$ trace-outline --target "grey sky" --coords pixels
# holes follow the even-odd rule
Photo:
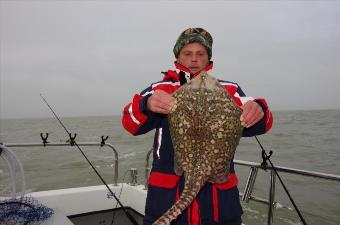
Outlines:
[[[145,88],[151,83],[162,79],[160,72],[173,68],[174,57],[172,51],[173,46],[179,34],[187,27],[204,27],[211,33],[214,39],[213,51],[214,75],[221,79],[234,81],[239,83],[247,95],[266,98],[270,106],[274,110],[319,109],[340,108],[340,75],[340,1],[303,1],[299,2],[291,1],[276,2],[266,1],[212,1],[208,2],[178,1],[171,2],[139,1],[120,2],[116,1],[1,1],[1,65],[0,118],[37,117],[51,117],[50,113],[39,97],[41,92],[61,116],[119,115],[124,105],[128,103],[135,93]]]

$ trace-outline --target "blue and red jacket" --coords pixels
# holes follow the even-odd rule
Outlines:
[[[149,185],[145,211],[144,225],[152,224],[157,219],[175,202],[183,188],[184,182],[183,177],[178,177],[174,172],[174,153],[169,128],[168,120],[166,115],[152,112],[147,110],[147,101],[154,91],[159,89],[165,91],[170,94],[177,90],[180,86],[196,76],[201,72],[190,74],[189,70],[180,64],[175,63],[176,69],[167,71],[162,81],[154,83],[142,92],[134,96],[132,102],[127,105],[124,109],[122,123],[125,129],[134,135],[140,135],[156,129],[153,148],[153,161],[151,173],[148,181]],[[173,224],[186,224],[190,225],[203,224],[240,224],[241,220],[242,211],[239,200],[239,194],[237,188],[238,180],[234,170],[234,164],[231,162],[229,179],[226,183],[220,184],[214,184],[208,183],[202,188],[194,201],[178,218]],[[261,98],[254,99],[246,96],[239,86],[235,83],[227,81],[219,80],[220,84],[223,85],[237,105],[241,106],[246,102],[250,100],[254,100],[262,107],[265,116],[257,123],[250,127],[244,129],[243,136],[247,137],[262,134],[266,132],[271,128],[273,119],[272,115],[265,100]],[[213,66],[212,61],[204,70],[213,75],[212,70]]]

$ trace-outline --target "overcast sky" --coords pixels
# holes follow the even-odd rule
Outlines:
[[[214,75],[221,79],[238,82],[247,95],[255,97],[265,97],[273,110],[300,110],[340,108],[340,1],[285,1],[281,2],[273,1],[160,1],[20,1],[1,1],[1,32],[0,36],[1,64],[0,118],[51,117],[51,114],[40,98],[40,92],[44,95],[60,116],[120,115],[124,106],[132,99],[134,93],[141,91],[151,83],[162,79],[161,71],[166,71],[173,67],[174,58],[172,49],[179,34],[188,27],[203,27],[211,33],[214,39],[213,49]]]

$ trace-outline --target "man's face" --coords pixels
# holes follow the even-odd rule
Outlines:
[[[191,43],[186,45],[181,49],[181,50],[178,57],[177,62],[178,63],[184,66],[190,70],[190,73],[194,74],[195,73],[205,68],[209,63],[208,54],[206,49],[202,44],[198,43]]]

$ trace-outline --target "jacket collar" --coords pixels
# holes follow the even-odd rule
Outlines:
[[[180,81],[181,83],[182,84],[188,82],[192,79],[198,75],[203,71],[210,72],[213,68],[213,63],[211,60],[209,63],[204,69],[193,74],[191,74],[189,69],[182,65],[176,62],[175,63],[175,71],[171,70],[168,70],[163,79],[164,80],[173,80],[171,81],[176,82]]]

